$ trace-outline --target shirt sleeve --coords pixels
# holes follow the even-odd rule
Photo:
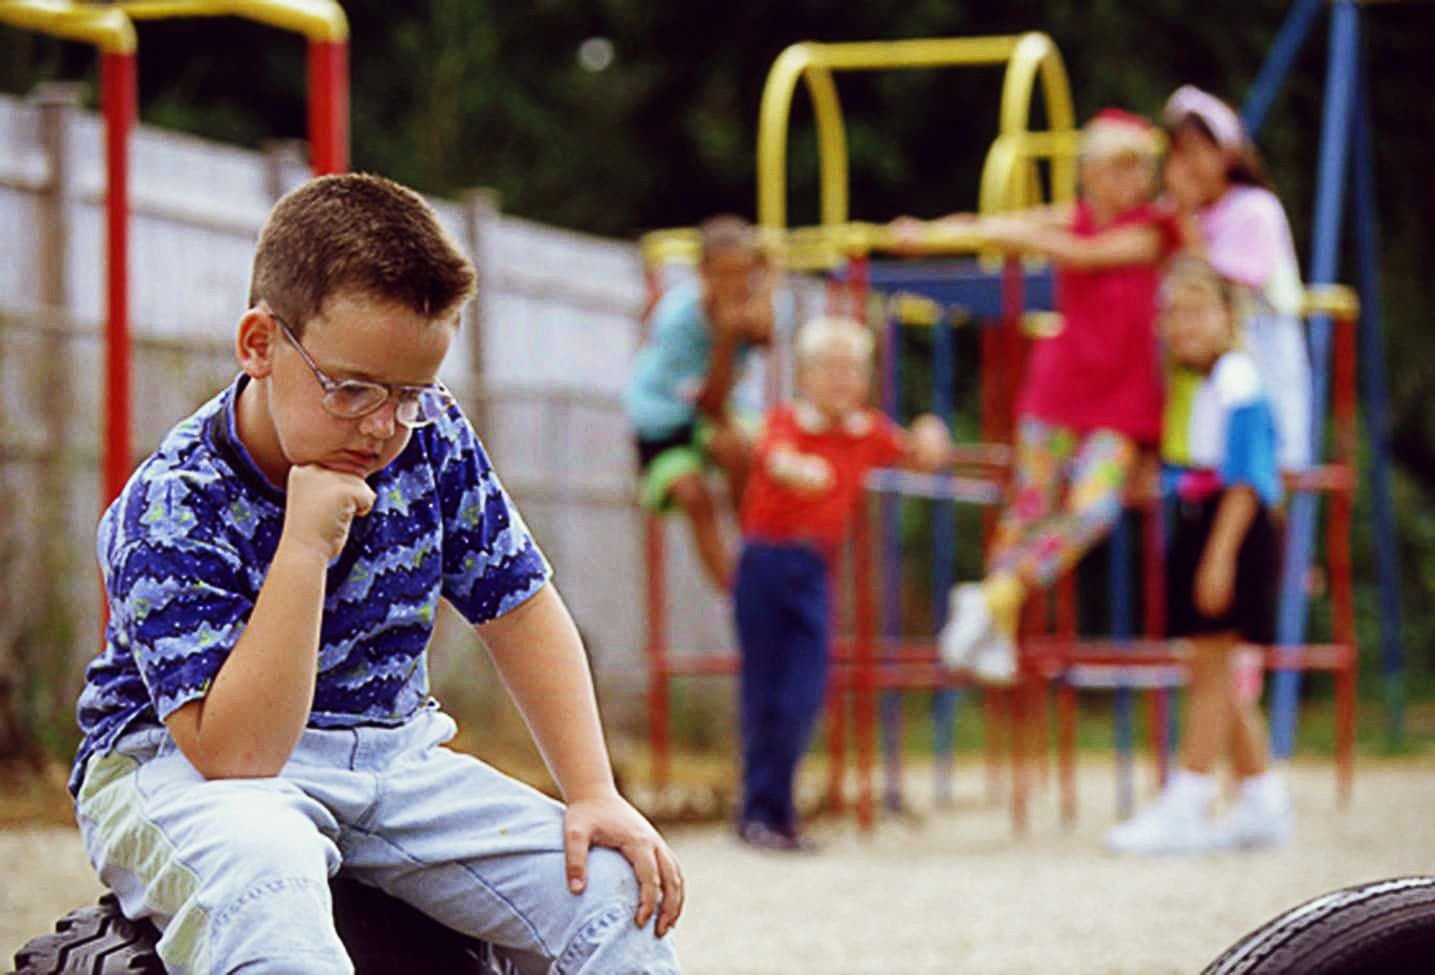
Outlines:
[[[551,578],[552,570],[499,479],[469,421],[456,407],[436,423],[436,444],[440,452],[436,476],[443,526],[443,596],[472,624],[486,623],[512,610],[542,589]]]
[[[1222,483],[1229,486],[1246,485],[1252,487],[1267,505],[1279,503],[1281,492],[1276,455],[1276,434],[1273,417],[1267,400],[1261,399],[1237,407],[1228,416],[1225,458],[1221,471]]]
[[[905,454],[907,445],[907,433],[898,424],[885,414],[872,410],[871,414],[875,421],[873,430],[869,438],[869,463],[875,467],[885,467],[896,463],[902,459]]]
[[[125,638],[159,719],[163,720],[186,703],[203,697],[245,628],[255,601],[241,556],[217,544],[177,537],[162,540],[150,538],[135,541],[123,552],[107,579],[110,609],[115,627]]]
[[[1211,243],[1209,259],[1213,267],[1224,276],[1263,292],[1277,272],[1281,261],[1281,225],[1283,215],[1275,198],[1266,192],[1246,191],[1230,204],[1230,210],[1225,216],[1219,237]]]
[[[1276,452],[1277,436],[1271,407],[1261,388],[1254,362],[1243,354],[1227,354],[1218,363],[1213,377],[1222,406],[1226,414],[1226,441],[1220,473],[1224,485],[1247,485],[1255,489],[1267,504],[1277,504],[1281,493]]]

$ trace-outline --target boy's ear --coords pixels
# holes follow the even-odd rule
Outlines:
[[[252,307],[246,311],[239,321],[236,331],[235,346],[236,358],[243,371],[254,379],[266,379],[272,371],[274,347],[279,338],[278,329],[273,317],[260,307]]]

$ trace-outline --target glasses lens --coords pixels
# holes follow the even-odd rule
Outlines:
[[[323,401],[326,408],[334,417],[350,419],[357,418],[373,411],[383,404],[388,397],[388,390],[382,386],[354,380],[349,380],[338,384],[326,394]]]
[[[434,389],[419,390],[402,393],[396,409],[396,417],[400,423],[411,428],[423,426],[433,422],[446,410],[451,400],[447,393]]]

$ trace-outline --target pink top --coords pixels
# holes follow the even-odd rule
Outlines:
[[[1303,296],[1298,262],[1285,212],[1277,197],[1266,189],[1248,185],[1233,185],[1212,204],[1198,213],[1199,229],[1213,267],[1222,275],[1250,287],[1278,313],[1292,316],[1299,313]]]
[[[1057,306],[1065,321],[1058,335],[1034,343],[1017,413],[1086,433],[1098,429],[1112,429],[1145,444],[1156,444],[1160,438],[1163,403],[1163,389],[1155,325],[1160,262],[1101,268],[1059,267],[1057,281]],[[1179,233],[1173,221],[1149,204],[1120,214],[1108,227],[1150,223],[1163,233],[1163,258],[1179,246]],[[1078,202],[1071,230],[1077,237],[1092,237],[1107,227],[1097,228],[1088,205]]]

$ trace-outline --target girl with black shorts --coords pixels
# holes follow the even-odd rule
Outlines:
[[[1276,430],[1271,406],[1251,356],[1242,349],[1238,288],[1199,259],[1184,258],[1174,263],[1161,289],[1161,329],[1171,369],[1163,441],[1163,486],[1173,508],[1167,558],[1167,636],[1185,642],[1190,658],[1189,698],[1182,738],[1181,766],[1156,802],[1107,834],[1108,847],[1127,853],[1172,853],[1278,845],[1288,840],[1293,820],[1284,783],[1271,768],[1266,728],[1256,700],[1239,693],[1232,669],[1240,647],[1272,642],[1280,556],[1274,511],[1281,501]],[[1222,818],[1211,819],[1210,808],[1219,788],[1212,774],[1217,759],[1228,754],[1240,784],[1238,799]]]

